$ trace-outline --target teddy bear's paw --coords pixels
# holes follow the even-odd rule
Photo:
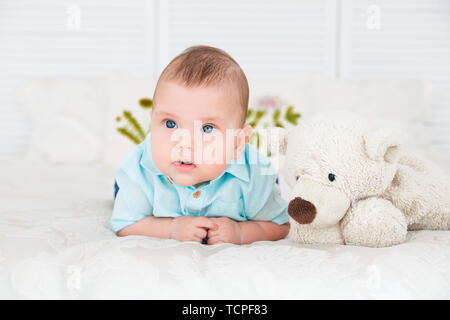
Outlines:
[[[291,227],[287,238],[299,243],[310,244],[344,244],[344,241],[339,225],[337,225],[325,228],[315,228],[309,225],[305,225],[299,224],[291,218],[290,223]]]
[[[407,225],[406,220],[402,212],[398,209],[390,202],[386,200],[378,198],[370,198],[356,202],[346,215],[341,222],[342,231],[346,245],[354,245],[372,247],[386,247],[399,244],[405,241],[407,232]]]

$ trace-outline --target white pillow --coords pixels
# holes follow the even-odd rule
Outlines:
[[[139,104],[140,98],[148,98],[152,99],[156,84],[156,80],[131,75],[121,71],[109,70],[105,74],[107,92],[108,110],[106,118],[104,162],[109,165],[114,167],[118,167],[122,161],[132,150],[136,145],[117,131],[119,124],[115,119],[122,114],[123,110],[129,110],[142,126],[144,131],[148,132],[150,121],[149,109],[143,109]]]
[[[399,78],[352,78],[336,79],[313,75],[307,83],[306,89],[308,102],[313,112],[319,112],[336,109],[353,111],[369,118],[375,125],[392,127],[393,129],[402,131],[408,146],[425,157],[441,165],[445,164],[443,158],[430,143],[430,138],[424,125],[425,111],[430,108],[436,96],[436,91],[429,82],[419,80]]]
[[[420,80],[396,78],[348,78],[338,79],[316,76],[310,78],[306,88],[308,99],[314,112],[332,109],[341,109],[345,108],[370,117],[387,118],[397,121],[404,121],[408,122],[412,120],[422,119],[425,109],[431,104],[434,94],[431,84]]]
[[[17,100],[28,110],[32,123],[32,133],[30,147],[26,156],[30,159],[62,163],[90,163],[100,161],[103,147],[105,117],[106,111],[104,83],[100,78],[82,78],[51,77],[25,83],[19,90]]]
[[[74,119],[56,115],[54,116],[50,115],[49,117],[41,120],[32,138],[30,149],[29,158],[33,160],[45,160],[54,163],[89,163],[96,162],[101,157],[102,141],[85,126],[78,121]]]
[[[256,109],[260,109],[261,100],[267,98],[273,98],[283,104],[293,105],[295,111],[299,112],[303,115],[312,112],[308,102],[309,97],[307,92],[308,84],[310,80],[310,75],[296,78],[274,80],[270,79],[248,79],[249,85],[249,108]]]

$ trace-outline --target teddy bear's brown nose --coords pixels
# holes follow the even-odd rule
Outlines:
[[[296,221],[301,224],[307,224],[311,223],[314,219],[316,215],[316,209],[314,205],[310,202],[305,200],[300,197],[297,197],[289,202],[288,209],[288,214]]]

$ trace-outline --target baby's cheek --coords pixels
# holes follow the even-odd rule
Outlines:
[[[156,130],[151,134],[151,151],[153,160],[158,168],[161,170],[165,168],[169,164],[174,160],[172,160],[173,152],[172,154],[173,146],[173,142],[170,141],[170,137],[166,135],[162,134]]]
[[[229,162],[226,160],[232,158],[232,152],[231,148],[227,148],[226,140],[220,140],[222,139],[220,135],[210,137],[211,141],[203,141],[203,145],[202,152],[199,150],[202,155],[202,163],[209,165],[215,164],[220,165],[226,164]]]

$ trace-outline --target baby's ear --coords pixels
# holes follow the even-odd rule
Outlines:
[[[402,138],[401,134],[397,133],[385,128],[373,130],[366,133],[363,138],[365,151],[369,158],[373,160],[378,161],[384,160],[385,162],[392,163],[396,162],[398,158],[399,150],[401,144]]]
[[[253,132],[253,127],[247,124],[243,127],[243,129],[245,136],[244,135],[245,140],[243,144],[245,148],[245,144],[249,141],[249,139]]]

